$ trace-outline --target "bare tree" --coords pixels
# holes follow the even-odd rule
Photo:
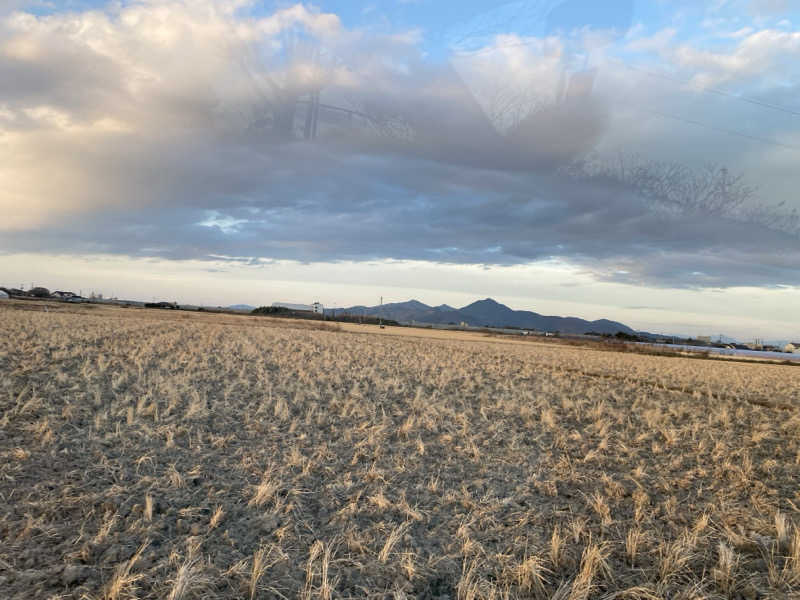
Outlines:
[[[601,178],[625,184],[645,199],[680,212],[691,212],[695,211],[717,216],[734,216],[742,214],[745,207],[756,199],[756,189],[746,183],[743,175],[733,173],[726,167],[708,163],[697,169],[676,162],[644,160],[634,155],[627,155],[620,153],[615,160],[602,159],[594,155],[569,167],[568,171],[571,175],[583,178]]]
[[[790,209],[785,202],[769,204],[759,199],[757,189],[747,183],[744,175],[731,172],[727,167],[714,164],[707,164],[695,169],[678,162],[647,160],[637,156],[620,153],[615,159],[601,158],[595,154],[571,164],[564,172],[569,176],[586,179],[599,179],[623,184],[657,208],[678,214],[697,213],[759,225],[793,235],[800,235],[800,214],[797,209]]]
[[[750,222],[758,223],[772,229],[785,232],[796,236],[800,236],[800,214],[797,208],[790,208],[786,206],[786,202],[782,201],[774,205],[770,205],[760,202],[754,206],[745,207],[742,212],[745,219]]]

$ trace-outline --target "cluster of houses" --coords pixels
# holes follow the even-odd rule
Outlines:
[[[28,290],[16,288],[9,288],[0,286],[0,300],[15,298],[33,298],[57,300],[68,302],[85,302],[118,303],[117,298],[104,299],[103,295],[92,293],[89,298],[84,297],[71,291],[65,291],[59,290],[52,292],[43,287],[32,287]],[[324,315],[324,306],[319,302],[314,302],[310,304],[304,304],[280,302],[275,302],[271,306],[279,310],[295,313],[310,313],[314,315]],[[175,302],[148,302],[124,301],[125,306],[142,306],[146,308],[177,309],[203,309],[198,307],[188,306],[181,307]]]
[[[733,349],[772,352],[795,353],[800,353],[800,342],[793,342],[780,346],[767,344],[755,343],[742,344],[740,343],[730,343],[721,345],[717,344],[716,347],[722,347],[726,349]]]
[[[69,291],[55,291],[50,295],[54,298],[65,300],[78,300],[76,299],[85,300],[82,296]]]
[[[725,344],[721,347],[728,349],[750,350],[757,351],[773,352],[794,353],[800,353],[800,342],[792,342],[788,343],[783,346],[768,345],[755,342],[753,343],[743,344],[737,343],[729,344]]]
[[[743,350],[791,353],[800,353],[800,342],[791,342],[782,346],[767,344],[758,339],[750,343],[723,343],[722,341],[714,342],[710,336],[698,336],[687,340],[682,340],[678,343],[685,343],[690,345],[709,346],[732,350]],[[674,339],[663,338],[665,339],[657,339],[655,343],[676,343]]]
[[[13,288],[0,287],[0,299],[19,298],[37,298],[54,299],[66,301],[79,302],[88,301],[88,299],[81,296],[70,291],[55,291],[51,293],[47,288],[39,287],[33,287],[28,290]],[[102,299],[102,295],[98,297]]]
[[[800,342],[790,342],[782,346],[761,343],[763,342],[758,340],[754,342],[746,344],[729,344],[724,347],[728,348],[732,348],[744,350],[748,350],[772,352],[795,353],[800,353]]]

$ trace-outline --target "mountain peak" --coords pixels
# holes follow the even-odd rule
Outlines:
[[[498,310],[509,311],[513,310],[491,298],[487,298],[485,299],[476,301],[462,308],[461,310],[473,309],[488,310]]]
[[[429,308],[429,306],[415,299],[410,300],[405,302],[397,303],[399,305],[408,307],[425,308]]]

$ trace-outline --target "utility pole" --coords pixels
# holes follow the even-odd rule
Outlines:
[[[317,136],[320,102],[320,92],[319,83],[314,83],[315,87],[308,92],[309,97],[304,126],[304,138],[307,140],[314,140]],[[314,48],[311,53],[311,58],[312,68],[314,68],[320,63],[319,48]]]
[[[317,136],[320,102],[320,92],[316,90],[309,93],[309,101],[307,109],[304,130],[304,138],[307,140],[314,140]]]

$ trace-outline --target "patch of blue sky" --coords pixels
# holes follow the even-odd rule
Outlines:
[[[800,1],[737,0],[702,2],[694,0],[603,0],[515,0],[504,2],[488,0],[380,0],[365,2],[350,0],[320,0],[307,5],[338,15],[344,27],[395,33],[413,30],[421,31],[424,50],[432,57],[443,57],[453,50],[473,50],[485,46],[498,35],[517,35],[523,37],[539,37],[580,28],[613,29],[623,33],[633,27],[640,31],[651,34],[666,28],[676,28],[676,39],[694,39],[708,35],[710,31],[732,33],[746,27],[796,29],[800,23]],[[42,14],[114,7],[138,3],[142,0],[17,0],[17,4],[26,11]],[[268,15],[292,3],[281,0],[257,0],[241,9],[243,13],[258,16]]]
[[[103,9],[108,7],[109,3],[105,0],[19,0],[13,8],[29,13],[42,16],[52,14],[72,12],[83,12],[88,10]],[[117,2],[116,4],[125,4]]]
[[[206,211],[206,219],[195,224],[207,228],[218,228],[222,233],[229,234],[234,234],[239,232],[241,225],[248,223],[248,219],[240,219],[222,214],[218,211],[214,210]]]
[[[526,44],[531,39],[557,35],[564,41],[579,31],[607,31],[609,40],[602,52],[628,64],[658,67],[662,61],[654,44],[648,49],[632,46],[630,42],[669,32],[668,44],[691,43],[695,48],[718,52],[735,47],[744,35],[763,27],[796,32],[800,26],[800,1],[724,0],[701,2],[694,0],[603,0],[514,0],[503,2],[488,0],[437,1],[429,0],[378,0],[366,3],[352,0],[320,0],[309,5],[321,11],[336,14],[345,28],[384,34],[397,34],[412,31],[419,32],[419,46],[427,60],[433,62],[449,61],[454,54],[480,52],[505,45]],[[141,0],[16,0],[22,9],[39,14],[116,7],[137,3]],[[284,0],[257,0],[241,9],[242,15],[267,16],[292,3]],[[564,50],[584,67],[590,66],[590,58],[567,43]]]

